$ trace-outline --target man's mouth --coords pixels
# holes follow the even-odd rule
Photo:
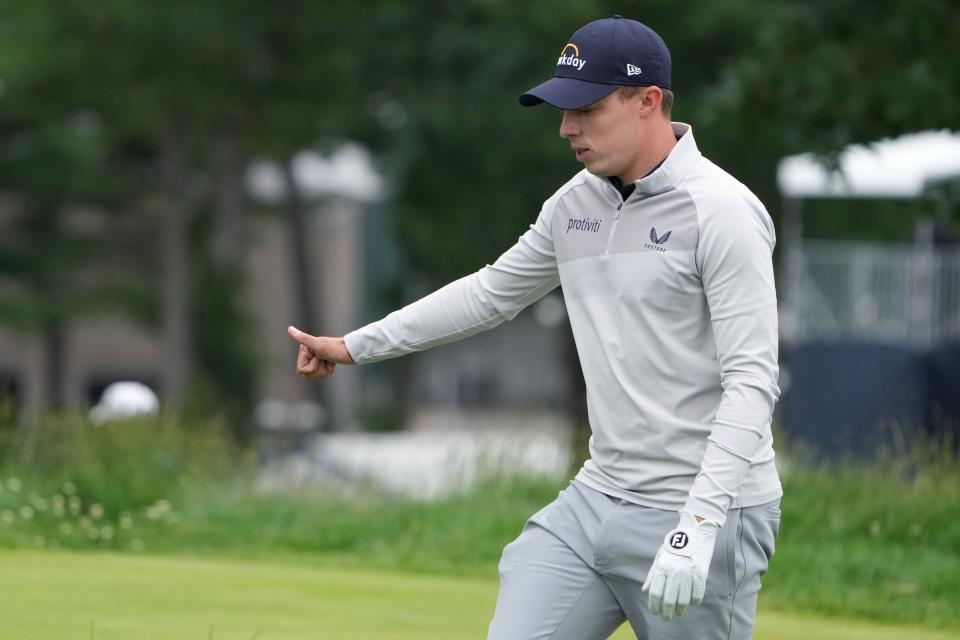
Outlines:
[[[585,160],[586,156],[590,153],[590,149],[581,147],[574,147],[573,149],[575,152],[576,160],[581,162]]]

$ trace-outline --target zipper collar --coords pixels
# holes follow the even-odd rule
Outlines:
[[[648,175],[635,182],[637,192],[646,196],[658,195],[674,189],[692,166],[701,156],[693,136],[692,127],[684,123],[675,122],[671,124],[677,143],[660,166]]]

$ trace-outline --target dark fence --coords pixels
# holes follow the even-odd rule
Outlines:
[[[810,343],[794,348],[785,360],[790,382],[780,405],[780,416],[787,436],[828,457],[873,455],[881,451],[895,451],[920,435],[941,436],[949,431],[957,444],[960,428],[960,344],[943,345],[925,352],[919,352],[882,343],[844,341]]]

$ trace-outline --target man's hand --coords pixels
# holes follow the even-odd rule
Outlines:
[[[288,326],[288,334],[300,345],[299,349],[296,368],[298,373],[306,379],[323,379],[333,375],[336,364],[353,364],[354,362],[347,349],[343,338],[317,337],[304,333],[292,326]]]
[[[714,523],[705,521],[686,511],[681,511],[678,525],[666,535],[664,542],[658,552],[641,591],[649,593],[649,608],[652,614],[657,615],[665,622],[684,613],[688,606],[700,605],[704,597],[709,568],[719,527]]]

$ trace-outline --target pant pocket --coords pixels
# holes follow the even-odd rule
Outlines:
[[[779,533],[782,514],[780,504],[778,501],[777,503],[760,507],[762,515],[762,519],[766,529],[759,527],[758,536],[760,543],[764,550],[768,561],[773,557],[775,550],[775,541]]]
[[[727,520],[724,526],[720,531],[715,550],[714,561],[718,561],[723,570],[722,583],[723,592],[728,596],[732,596],[736,592],[738,580],[739,561],[738,554],[739,540],[742,523],[739,509],[731,509],[727,515]]]
[[[765,505],[744,509],[743,528],[743,535],[739,546],[742,555],[743,579],[748,581],[755,575],[757,580],[765,574],[776,550],[775,543],[780,528],[780,508],[779,503]]]

